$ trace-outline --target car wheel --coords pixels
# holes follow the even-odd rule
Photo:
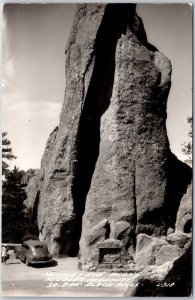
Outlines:
[[[27,259],[25,259],[25,262],[26,266],[29,266],[29,263]]]

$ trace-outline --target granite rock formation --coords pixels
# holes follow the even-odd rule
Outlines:
[[[25,172],[24,173],[22,177],[22,182],[21,180],[22,185],[27,185],[28,184],[30,179],[33,177],[34,177],[35,173],[36,170],[32,169],[29,169]]]
[[[126,291],[124,297],[134,296],[155,297],[155,296],[182,297],[191,296],[192,286],[192,245],[190,241],[185,247],[180,255],[174,258],[172,257],[170,261],[163,261],[163,256],[160,265],[150,265],[144,268],[136,280],[138,285],[136,288],[129,287]],[[171,254],[172,249],[170,247],[169,254]],[[133,284],[136,284],[135,280]],[[167,258],[167,255],[164,257]]]
[[[192,183],[188,188],[186,194],[182,197],[177,214],[176,225],[176,232],[181,233],[191,233],[192,231]]]
[[[191,168],[177,159],[170,151],[166,128],[166,107],[171,81],[171,63],[162,53],[148,42],[142,21],[136,12],[135,4],[82,4],[78,6],[66,50],[66,90],[59,125],[49,137],[42,160],[37,191],[33,201],[29,200],[29,203],[36,203],[40,239],[44,239],[53,255],[75,255],[79,254],[83,269],[97,271],[99,255],[105,255],[106,249],[110,247],[112,255],[122,256],[127,269],[142,270],[147,266],[158,268],[164,261],[171,271],[170,264],[184,255],[184,246],[189,243],[190,233],[183,229],[190,218],[191,206],[185,199],[191,199],[189,185],[191,181]],[[101,266],[106,266],[103,256]]]
[[[41,188],[40,174],[40,170],[38,169],[29,169],[25,172],[24,173],[22,179],[22,184],[25,188],[26,194],[27,194],[27,198],[24,203],[27,209],[30,210],[34,211],[36,209],[34,216],[37,216],[37,201],[39,197],[40,188]]]

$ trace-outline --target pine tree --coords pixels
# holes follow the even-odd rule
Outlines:
[[[8,171],[9,166],[7,162],[4,160],[12,160],[17,158],[17,157],[13,155],[12,148],[10,147],[11,143],[6,137],[7,136],[7,132],[3,132],[2,135],[2,174],[5,175],[9,170]]]
[[[24,235],[25,215],[24,209],[25,209],[24,201],[26,198],[26,193],[24,189],[21,184],[21,179],[23,172],[19,171],[15,166],[12,171],[7,172],[5,175],[5,180],[3,180],[2,191],[2,238],[3,242],[20,242],[21,238]]]
[[[37,227],[32,214],[31,210],[28,210],[25,205],[24,202],[27,197],[24,186],[22,184],[22,178],[24,174],[24,171],[19,171],[16,165],[12,171],[9,170],[9,165],[4,160],[9,160],[16,159],[16,156],[13,155],[12,149],[10,146],[11,142],[6,138],[7,132],[3,132],[2,135],[2,172],[5,178],[2,182],[2,240],[9,243],[13,242],[20,243],[24,235],[28,233],[33,234],[37,233]]]

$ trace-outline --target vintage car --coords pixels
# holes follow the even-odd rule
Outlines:
[[[52,261],[52,256],[49,252],[46,244],[45,243],[38,240],[27,240],[29,241],[24,241],[21,246],[16,246],[14,250],[15,250],[15,256],[24,262],[27,266],[31,264],[37,264],[48,263]]]

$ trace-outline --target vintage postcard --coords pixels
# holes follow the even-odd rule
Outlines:
[[[170,4],[110,3],[48,3],[43,4],[5,3],[3,7],[3,83],[2,182],[2,233],[1,254],[2,296],[49,297],[132,297],[137,296],[188,297],[192,295],[192,83],[192,4]]]

